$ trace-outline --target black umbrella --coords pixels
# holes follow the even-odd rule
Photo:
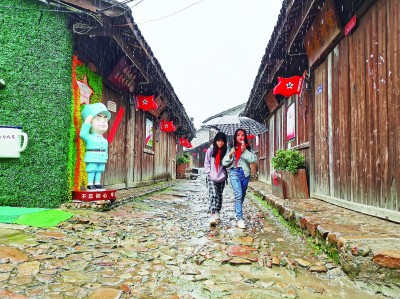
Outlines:
[[[254,120],[247,117],[235,115],[228,115],[226,116],[218,117],[210,120],[202,125],[202,127],[214,128],[228,135],[234,135],[235,131],[240,128],[246,130],[247,134],[251,134],[258,135],[268,131],[266,127],[260,123]]]

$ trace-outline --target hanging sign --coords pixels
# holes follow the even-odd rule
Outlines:
[[[333,1],[325,1],[323,7],[314,20],[311,26],[307,32],[304,38],[304,43],[306,50],[309,62],[309,66],[311,66],[327,51],[329,47],[333,42],[341,33],[341,29],[338,16]]]
[[[356,16],[355,14],[345,26],[344,28],[344,32],[345,36],[347,36],[355,26],[356,24]]]
[[[122,90],[128,92],[132,93],[134,91],[135,85],[135,80],[136,76],[133,71],[134,68],[132,64],[125,55],[120,60],[110,75],[109,74],[108,80],[110,81],[116,86]]]
[[[273,94],[273,92],[269,91],[265,98],[265,100],[267,105],[270,112],[271,113],[276,110],[279,106],[279,104],[276,98]]]

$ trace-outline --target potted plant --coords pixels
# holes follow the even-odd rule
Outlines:
[[[176,174],[177,178],[185,178],[185,173],[190,161],[190,157],[188,153],[184,153],[182,154],[177,156],[176,159]]]
[[[275,156],[270,160],[274,169],[271,175],[272,183],[273,181],[272,189],[272,193],[277,196],[290,199],[291,198],[308,198],[309,196],[307,180],[305,168],[305,158],[298,150],[290,149],[280,149],[275,152]]]

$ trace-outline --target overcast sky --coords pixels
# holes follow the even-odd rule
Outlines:
[[[182,103],[189,117],[193,117],[196,129],[200,128],[201,123],[208,117],[243,103],[247,102],[251,90],[267,45],[277,21],[282,2],[281,0],[145,0],[135,0],[128,4],[132,10],[133,16],[143,35],[161,66],[179,99]]]

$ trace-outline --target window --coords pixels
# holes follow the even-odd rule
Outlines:
[[[154,138],[153,134],[154,130],[154,126],[153,119],[147,116],[146,115],[145,130],[145,149],[148,149],[153,150],[153,144]]]

